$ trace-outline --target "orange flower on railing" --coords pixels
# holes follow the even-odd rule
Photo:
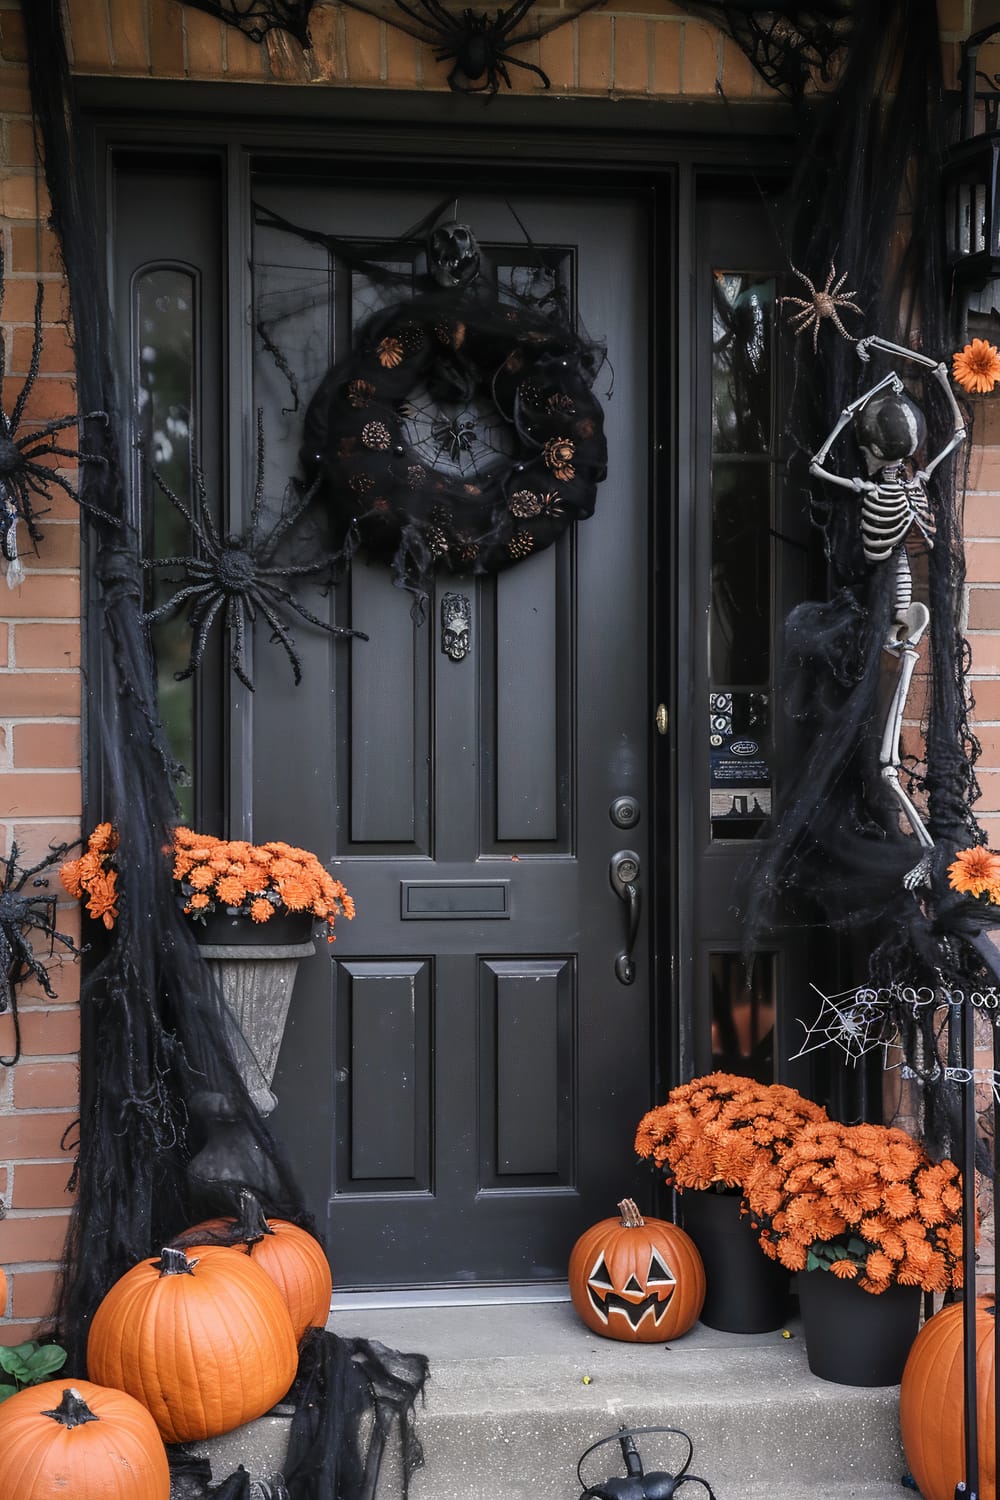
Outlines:
[[[981,899],[985,897],[987,903],[1000,904],[1000,855],[983,846],[974,846],[957,852],[955,859],[948,867],[947,872],[950,889]]]
[[[118,845],[118,836],[110,823],[100,823],[88,837],[86,852],[77,859],[65,862],[60,869],[60,880],[70,895],[77,899],[86,898],[86,909],[92,917],[103,922],[106,928],[112,928],[118,915],[117,898],[117,868],[114,862],[114,855]]]
[[[173,873],[184,913],[199,922],[220,908],[228,915],[244,915],[261,925],[280,912],[306,912],[325,926],[328,942],[333,942],[336,917],[354,918],[355,904],[342,883],[331,876],[313,853],[279,841],[255,845],[239,840],[227,841],[180,826],[175,829],[172,846],[164,852],[173,858]],[[119,838],[109,823],[103,823],[90,835],[86,854],[61,866],[61,881],[72,896],[86,900],[86,910],[111,929],[117,917],[117,869],[113,859]]]
[[[1000,379],[1000,350],[986,340],[975,338],[952,357],[952,374],[957,383],[970,393],[990,393]]]
[[[641,1158],[650,1158],[679,1190],[718,1187],[743,1188],[750,1172],[762,1159],[771,1162],[805,1122],[827,1120],[826,1111],[788,1086],[760,1083],[750,1078],[718,1072],[695,1079],[672,1090],[664,1104],[648,1112],[639,1123],[634,1148]]]
[[[959,1168],[949,1160],[935,1165],[918,1141],[900,1129],[867,1124],[848,1126],[829,1120],[805,1125],[776,1161],[762,1161],[747,1181],[744,1204],[766,1254],[792,1271],[825,1269],[875,1294],[894,1284],[918,1286],[932,1293],[962,1285],[962,1192]]]

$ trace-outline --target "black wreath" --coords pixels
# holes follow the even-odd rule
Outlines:
[[[603,353],[561,321],[490,295],[448,290],[414,298],[373,316],[360,330],[355,351],[326,375],[306,413],[301,462],[331,512],[338,542],[348,554],[362,544],[372,558],[390,562],[395,582],[424,600],[434,571],[481,575],[498,571],[550,545],[572,522],[594,513],[597,487],[606,475],[607,453],[602,410],[591,389]],[[455,410],[470,402],[495,414],[507,447],[471,473],[461,471],[461,454],[474,439],[474,425],[443,417],[434,426],[441,453],[450,452],[451,466],[439,467],[414,450],[408,419],[417,390]]]

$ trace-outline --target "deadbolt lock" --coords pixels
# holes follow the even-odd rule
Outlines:
[[[636,825],[640,818],[640,807],[637,799],[631,796],[625,795],[617,798],[613,801],[609,809],[609,816],[614,826],[623,829],[630,828]]]

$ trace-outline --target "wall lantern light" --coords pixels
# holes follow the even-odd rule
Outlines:
[[[960,137],[946,152],[944,172],[947,248],[951,273],[951,306],[958,343],[976,336],[996,339],[1000,305],[1000,88],[1000,73],[981,72],[978,64],[981,47],[1000,32],[1000,21],[971,34],[962,45],[960,73]]]

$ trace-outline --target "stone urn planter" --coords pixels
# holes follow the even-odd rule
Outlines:
[[[202,956],[206,960],[220,989],[232,1027],[233,1054],[254,1103],[261,1115],[271,1114],[277,1102],[271,1088],[299,963],[316,951],[310,935],[314,919],[307,913],[276,914],[266,925],[255,924],[245,917],[213,913],[196,934]]]

